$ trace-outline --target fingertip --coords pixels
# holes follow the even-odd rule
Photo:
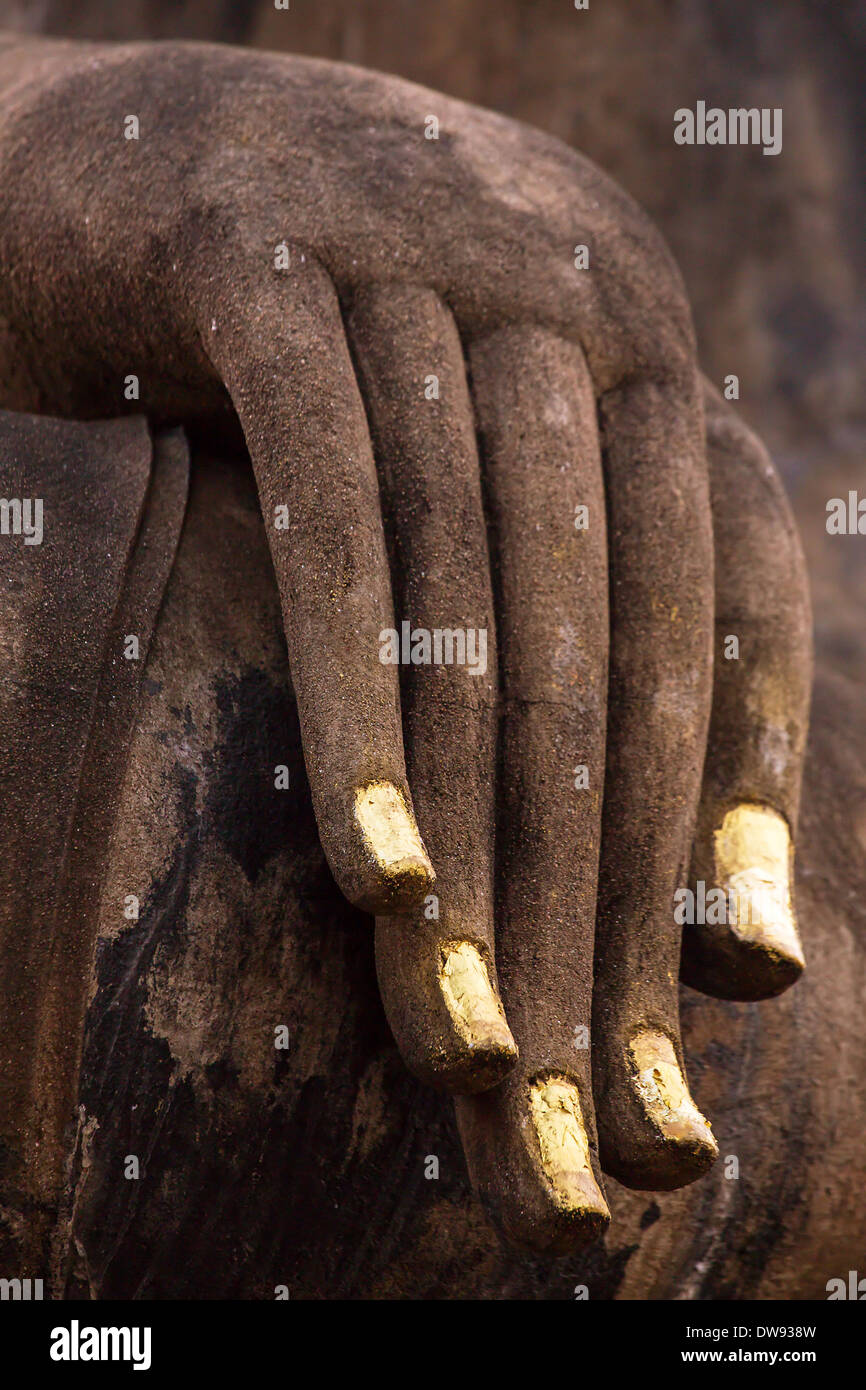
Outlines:
[[[583,1120],[578,1087],[564,1076],[551,1075],[537,1079],[530,1087],[530,1109],[545,1189],[561,1219],[550,1226],[551,1235],[546,1242],[547,1248],[563,1242],[568,1249],[596,1240],[610,1220],[610,1211],[592,1169],[588,1135]]]
[[[671,1039],[664,1033],[643,1029],[631,1038],[624,1070],[625,1091],[612,1087],[605,1100],[606,1142],[602,1151],[603,1168],[624,1185],[635,1190],[674,1190],[688,1185],[705,1175],[720,1155],[710,1124],[694,1102]]]
[[[805,959],[794,913],[790,885],[793,850],[788,824],[780,814],[768,806],[749,803],[741,803],[727,812],[713,838],[718,881],[730,902],[729,925],[734,935],[745,945],[766,954],[774,978],[780,974],[797,978],[805,966]]]
[[[435,874],[412,811],[402,791],[392,781],[378,780],[359,788],[355,793],[353,807],[354,824],[360,835],[365,871],[359,875],[360,883],[354,892],[348,894],[356,905],[372,913],[395,914],[409,912],[421,905],[435,884]]]
[[[474,1101],[459,1102],[458,1119],[473,1182],[490,1219],[510,1245],[529,1252],[554,1256],[577,1253],[600,1239],[610,1223],[610,1214],[600,1182],[594,1171],[590,1142],[576,1082],[563,1072],[543,1072],[530,1081],[513,1078],[500,1089]]]
[[[711,997],[738,1002],[761,1002],[777,997],[790,988],[802,974],[807,965],[799,941],[789,949],[780,949],[778,932],[761,932],[746,942],[731,932],[724,938],[700,938],[693,928],[685,928],[680,978],[685,984]]]
[[[712,835],[714,879],[723,896],[725,919],[723,926],[711,929],[704,926],[684,932],[685,982],[715,996],[742,1001],[755,1001],[775,997],[791,986],[805,970],[806,962],[792,898],[793,847],[787,820],[771,807],[743,801],[727,811]]]
[[[469,1094],[487,1090],[500,1082],[518,1060],[518,1048],[507,1022],[501,1001],[492,983],[483,957],[475,945],[467,941],[446,943],[441,949],[438,986],[462,1047],[448,1049],[448,1060],[438,1069],[437,1084],[455,1093]]]
[[[610,1224],[610,1213],[603,1198],[589,1191],[582,1192],[574,1182],[565,1193],[539,1188],[539,1198],[530,1206],[517,1206],[506,1209],[505,1213],[495,1212],[488,1199],[486,1205],[489,1215],[510,1245],[531,1254],[555,1257],[577,1254],[593,1245],[603,1237]]]
[[[379,916],[376,926],[376,955],[380,992],[388,1021],[406,1067],[421,1081],[435,1089],[457,1096],[475,1095],[495,1087],[509,1074],[519,1055],[495,985],[495,974],[478,939],[439,937],[439,923],[415,914],[414,918]]]
[[[718,1157],[718,1147],[710,1125],[693,1100],[670,1038],[659,1032],[641,1032],[633,1039],[630,1048],[633,1064],[633,1083],[646,1117],[659,1134],[668,1157],[662,1177],[668,1177],[671,1186],[677,1187],[695,1180],[706,1172]]]

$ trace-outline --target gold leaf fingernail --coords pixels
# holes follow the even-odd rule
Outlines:
[[[646,1031],[637,1035],[631,1042],[631,1052],[635,1067],[634,1085],[647,1116],[667,1138],[674,1141],[698,1145],[718,1150],[710,1125],[693,1101],[675,1053],[672,1041],[664,1034]]]
[[[609,1221],[609,1210],[592,1171],[588,1140],[582,1117],[578,1088],[564,1077],[548,1077],[533,1084],[530,1088],[531,1113],[538,1142],[542,1168],[553,1192],[557,1205],[566,1210],[594,1215]]]
[[[502,1005],[491,984],[486,964],[477,948],[469,942],[460,942],[443,947],[439,975],[440,988],[459,1035],[471,1047],[506,1051],[516,1056],[517,1048],[506,1021]]]
[[[803,968],[805,960],[794,914],[790,891],[791,843],[787,823],[781,815],[766,806],[743,803],[729,811],[714,836],[716,881],[728,896],[727,922],[734,934],[742,940],[762,947],[772,954],[789,958]]]
[[[384,877],[389,880],[419,879],[432,885],[435,876],[415,820],[400,790],[391,782],[379,781],[358,790],[355,797],[354,813],[367,847]]]

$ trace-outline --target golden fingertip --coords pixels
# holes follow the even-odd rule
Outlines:
[[[415,882],[419,890],[434,883],[435,876],[415,820],[399,788],[389,781],[378,781],[359,789],[355,795],[354,813],[366,846],[383,878],[397,888],[407,882]]]
[[[485,961],[476,946],[466,941],[447,945],[442,948],[439,976],[440,989],[458,1034],[470,1048],[504,1053],[517,1058],[517,1047],[506,1021],[502,1005],[491,983]]]
[[[760,947],[772,955],[785,958],[804,968],[805,960],[792,903],[790,882],[793,853],[787,821],[775,811],[763,805],[742,803],[727,813],[714,836],[714,848],[716,880],[728,897],[727,920],[731,930],[742,942]]]
[[[530,1088],[530,1108],[539,1149],[541,1165],[557,1206],[567,1212],[609,1221],[610,1215],[606,1202],[592,1171],[588,1140],[582,1116],[578,1087],[564,1077],[553,1076],[534,1082]]]
[[[712,1150],[714,1158],[718,1151],[710,1125],[693,1101],[675,1053],[672,1041],[665,1035],[657,1032],[645,1031],[633,1038],[630,1046],[634,1065],[634,1086],[646,1115],[667,1140]]]

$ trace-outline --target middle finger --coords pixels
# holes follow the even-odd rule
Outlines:
[[[594,1240],[610,1219],[601,1186],[595,1131],[589,1051],[595,904],[604,767],[608,621],[605,507],[592,384],[580,349],[538,329],[508,328],[473,346],[470,357],[498,566],[503,698],[500,816],[497,832],[497,943],[503,998],[521,1052],[518,1064],[499,1089],[457,1102],[458,1121],[471,1174],[493,1218],[517,1243],[560,1252]]]

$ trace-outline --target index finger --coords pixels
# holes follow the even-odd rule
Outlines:
[[[219,288],[227,297],[217,304],[209,283],[199,310],[206,345],[237,410],[251,455],[279,589],[308,775],[322,844],[333,874],[348,900],[369,912],[398,912],[419,905],[435,878],[416,823],[405,770],[398,683],[395,668],[380,661],[380,634],[394,623],[376,472],[363,403],[354,374],[336,293],[326,273],[308,254],[295,251],[282,280],[243,263],[227,270]]]

